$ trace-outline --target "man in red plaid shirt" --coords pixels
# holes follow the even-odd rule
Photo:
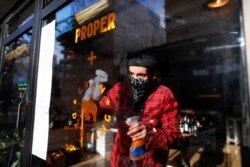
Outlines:
[[[117,116],[118,130],[115,139],[111,155],[111,167],[128,167],[132,166],[155,167],[162,167],[167,165],[168,153],[171,144],[180,138],[180,132],[177,118],[178,104],[172,92],[168,87],[161,85],[156,82],[156,60],[150,55],[143,54],[138,56],[130,58],[128,61],[128,66],[129,82],[120,82],[114,85],[99,102],[100,109],[105,112],[113,113]],[[135,141],[139,139],[145,139],[145,144],[146,152],[143,156],[142,160],[132,162],[129,158],[130,152],[130,148],[132,141]],[[126,123],[126,119],[136,115],[139,116],[140,120],[136,123],[130,126]]]

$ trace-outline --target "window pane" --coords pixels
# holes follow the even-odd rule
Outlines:
[[[72,164],[79,163],[83,165],[88,163],[97,166],[110,164],[110,154],[113,144],[119,140],[115,137],[117,130],[117,117],[115,113],[108,113],[98,117],[99,110],[94,102],[90,100],[93,95],[86,99],[89,89],[96,89],[95,80],[100,70],[108,73],[108,81],[99,88],[106,93],[116,83],[120,81],[127,81],[127,64],[128,56],[136,54],[145,53],[153,55],[158,61],[158,68],[157,80],[172,90],[179,104],[180,129],[184,138],[180,145],[171,148],[169,157],[175,153],[182,154],[186,162],[193,166],[213,166],[227,164],[233,161],[237,167],[240,163],[241,154],[234,155],[234,150],[240,150],[239,144],[243,142],[239,134],[238,140],[230,140],[238,137],[233,133],[232,128],[239,133],[241,125],[241,106],[244,90],[243,81],[243,65],[242,67],[244,41],[240,19],[241,8],[238,0],[231,1],[225,6],[214,8],[207,7],[205,1],[188,2],[179,0],[175,1],[154,0],[116,1],[104,1],[92,0],[84,1],[76,0],[55,13],[56,27],[56,44],[54,52],[53,75],[50,115],[50,131],[48,155],[53,159],[59,148],[64,151],[59,155],[65,158],[65,163]],[[176,158],[169,158],[169,165],[179,162]],[[86,161],[94,157],[98,157],[97,161]],[[127,155],[123,161],[129,160]],[[76,156],[72,159],[71,154]],[[70,152],[71,147],[74,151]],[[225,153],[226,148],[229,152]]]
[[[31,18],[33,18],[34,2],[33,2],[27,6],[27,7],[22,10],[14,17],[9,21],[8,26],[8,31],[7,36],[9,35],[16,30],[21,26],[28,22]]]
[[[24,107],[23,103],[27,85],[27,79],[29,63],[30,58],[29,54],[31,38],[31,29],[30,31],[20,36],[20,37],[13,41],[4,48],[4,61],[2,73],[0,95],[0,144],[0,166],[11,166],[17,163],[20,159],[21,150],[24,146],[23,135],[24,137],[24,119],[25,113],[20,111],[24,111],[23,107]]]
[[[43,0],[43,7],[47,6],[47,5],[53,1],[54,0]]]

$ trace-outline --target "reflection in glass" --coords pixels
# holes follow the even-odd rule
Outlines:
[[[27,7],[22,10],[9,21],[8,26],[8,31],[7,35],[9,35],[23,25],[29,21],[33,18],[34,2],[32,1],[31,3],[27,5]]]
[[[23,148],[23,143],[22,139],[24,134],[24,113],[19,111],[23,111],[21,103],[23,103],[26,90],[28,84],[27,82],[27,78],[29,63],[29,51],[31,39],[31,30],[24,34],[17,39],[12,42],[4,48],[4,62],[1,81],[0,100],[0,158],[0,166],[9,166],[20,163],[21,151],[22,146]]]
[[[48,151],[48,155],[53,159],[53,151],[62,146],[64,151],[74,147],[76,157],[68,162],[66,157],[66,163],[72,164],[79,160],[79,148],[85,152],[80,159],[90,159],[85,154],[97,152],[104,156],[111,146],[112,142],[106,149],[101,146],[106,137],[101,134],[107,129],[108,141],[113,141],[112,133],[116,131],[115,126],[116,116],[108,116],[111,118],[110,122],[106,122],[105,117],[97,118],[96,124],[91,124],[80,118],[88,118],[81,116],[81,110],[82,100],[85,93],[90,85],[89,81],[95,78],[96,69],[100,69],[106,71],[109,75],[109,83],[105,84],[106,89],[110,88],[114,83],[120,80],[124,80],[126,73],[126,55],[131,52],[135,52],[166,43],[165,29],[166,27],[164,19],[165,11],[165,1],[162,0],[157,2],[141,0],[128,2],[126,1],[117,1],[114,5],[112,1],[105,1],[110,5],[102,10],[95,10],[96,1],[78,1],[76,0],[66,6],[55,14],[56,22],[56,38],[55,53],[53,65],[53,77],[50,116],[50,133]],[[92,25],[90,24],[100,24],[100,28],[96,28],[96,34],[89,27],[88,35],[81,31],[81,35],[76,43],[75,38],[76,29],[83,29]],[[111,18],[112,28],[105,32],[100,29],[109,27],[104,22],[106,18]],[[89,14],[90,17],[86,20],[77,21],[79,14]],[[66,141],[59,136],[65,136],[68,132],[73,136],[70,141]],[[62,140],[56,142],[52,139],[55,137]],[[96,111],[89,104],[87,108]],[[79,138],[79,131],[84,131]],[[97,130],[101,127],[101,133]],[[74,120],[71,114],[75,115]],[[81,38],[86,35],[86,39]],[[80,128],[84,122],[84,127]],[[79,142],[80,137],[83,141]]]
[[[206,166],[214,166],[228,162],[227,155],[223,151],[228,148],[230,156],[234,157],[233,149],[239,150],[239,145],[232,148],[226,144],[226,121],[232,117],[241,119],[241,108],[243,83],[242,82],[243,70],[242,66],[244,39],[240,25],[240,4],[238,0],[231,0],[224,8],[214,9],[207,9],[205,1],[197,1],[193,3],[187,3],[181,0],[169,1],[138,0],[130,1],[125,0],[117,1],[105,1],[107,6],[102,10],[95,8],[99,1],[84,1],[76,0],[66,6],[55,14],[56,23],[56,38],[55,53],[53,65],[53,75],[51,106],[51,125],[49,145],[49,153],[68,142],[62,140],[58,143],[53,145],[53,138],[63,136],[69,131],[76,135],[71,142],[79,149],[79,128],[83,123],[81,116],[81,107],[83,96],[92,83],[88,81],[95,78],[95,70],[100,69],[106,71],[109,76],[108,82],[104,84],[107,91],[117,81],[125,80],[127,72],[126,64],[128,55],[132,53],[146,52],[155,56],[159,63],[158,72],[158,80],[172,89],[178,100],[180,111],[180,119],[185,118],[185,122],[198,122],[194,130],[186,129],[184,136],[190,144],[185,145],[188,149],[179,148],[185,158],[191,165]],[[113,115],[110,123],[105,122],[103,117],[97,119],[96,124],[85,125],[85,132],[92,132],[87,135],[86,147],[81,155],[82,160],[90,159],[93,152],[98,152],[101,156],[107,155],[113,141],[113,133],[116,129],[116,119]],[[101,25],[111,12],[115,14],[114,27],[108,29],[108,24]],[[99,127],[106,132],[106,136],[102,136],[97,133]],[[94,167],[108,162],[104,160],[99,162],[93,162]],[[203,152],[201,157],[194,157],[200,148]],[[72,114],[76,115],[75,119],[71,118]],[[100,146],[100,142],[108,147]],[[78,163],[80,159],[70,163]],[[102,32],[105,27],[108,31]],[[79,17],[83,15],[88,17]],[[95,23],[96,27],[92,28]]]

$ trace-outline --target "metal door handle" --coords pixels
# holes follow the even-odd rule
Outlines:
[[[19,127],[20,115],[21,105],[27,101],[21,101],[20,103],[19,101],[17,113],[16,125],[16,129],[17,131]]]

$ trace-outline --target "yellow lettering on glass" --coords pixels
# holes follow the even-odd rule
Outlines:
[[[108,28],[107,26],[108,30],[116,29],[115,28],[115,24],[116,14],[114,13],[110,13],[108,16],[108,26],[107,24]]]
[[[101,128],[99,130],[103,133],[105,133],[107,130],[105,126],[105,125],[102,124]]]
[[[109,123],[111,120],[111,116],[106,114],[104,116],[104,120]]]
[[[93,65],[94,60],[97,58],[95,54],[94,56],[94,52],[92,50],[88,58],[87,57],[87,61],[91,62],[90,63],[90,65]]]
[[[80,28],[79,27],[77,30],[76,28],[75,35],[75,43],[79,42],[78,41],[79,36],[80,38],[81,32]]]
[[[98,133],[94,133],[94,140],[98,140],[99,138],[97,134]]]
[[[80,33],[81,36],[81,40],[87,39],[86,38],[86,26],[84,26],[81,28],[81,32],[80,30],[81,34]]]
[[[90,38],[91,38],[91,37],[93,34],[93,23],[90,22],[87,27],[87,37]]]
[[[91,135],[88,131],[86,134],[86,139],[88,142],[91,141]]]
[[[101,19],[101,23],[100,32],[103,33],[107,31],[107,23],[106,25],[107,20],[107,16],[103,16]]]
[[[109,123],[110,122],[112,117],[110,116],[112,115],[109,115],[105,114],[104,117],[105,123]],[[101,128],[98,129],[103,133],[105,133],[107,131],[106,124],[102,124]]]
[[[75,43],[77,43],[80,41],[82,41],[88,38],[90,38],[94,36],[99,32],[99,33],[103,33],[109,31],[113,29],[115,29],[116,25],[115,26],[116,14],[113,12],[112,12],[108,14],[103,16],[99,19],[93,20],[95,21],[90,22],[86,25],[84,25],[81,27],[76,29],[75,32]]]
[[[100,26],[100,21],[99,20],[96,20],[94,21],[93,34],[95,37],[96,33]]]

